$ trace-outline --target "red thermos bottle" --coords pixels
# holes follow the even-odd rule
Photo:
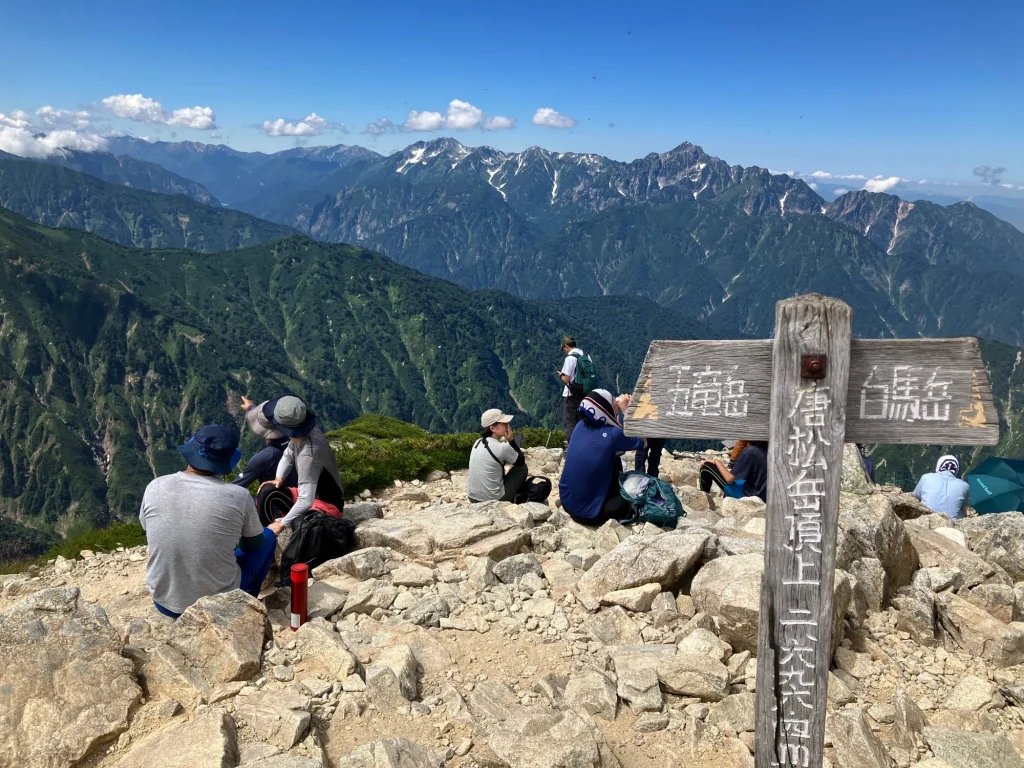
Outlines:
[[[307,602],[309,570],[307,564],[301,563],[292,566],[290,575],[291,579],[291,615],[290,628],[294,631],[307,621]]]

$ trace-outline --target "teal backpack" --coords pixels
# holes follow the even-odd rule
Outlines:
[[[639,524],[648,522],[661,527],[674,529],[679,518],[686,514],[671,485],[664,481],[637,471],[622,472],[619,478],[620,492],[623,498],[631,504],[632,513],[629,517],[619,521],[622,525]]]
[[[574,395],[581,397],[586,396],[597,387],[597,375],[596,368],[590,356],[584,353],[576,354],[576,367],[571,389]]]

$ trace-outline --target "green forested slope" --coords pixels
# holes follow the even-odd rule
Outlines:
[[[244,213],[205,205],[183,195],[165,195],[107,182],[69,168],[39,162],[0,159],[0,206],[16,212],[39,223],[53,227],[83,229],[121,244],[152,248],[184,247],[200,251],[215,251],[236,248],[284,237],[294,231],[289,227],[269,222]]]
[[[48,229],[0,210],[0,513],[43,528],[103,523],[136,513],[142,490],[150,478],[181,465],[173,446],[203,423],[240,424],[237,408],[241,395],[264,399],[289,388],[308,398],[327,427],[338,426],[363,413],[390,414],[435,431],[471,431],[488,406],[520,414],[521,423],[547,422],[559,392],[552,372],[561,362],[558,345],[561,334],[574,332],[596,361],[604,382],[630,390],[651,338],[707,336],[704,327],[642,299],[590,299],[584,308],[527,302],[495,291],[475,292],[417,273],[366,249],[320,243],[298,236],[225,254],[209,255],[189,251],[128,249],[80,231]],[[651,317],[651,322],[630,326],[629,317]],[[253,449],[257,442],[247,434],[245,448]]]

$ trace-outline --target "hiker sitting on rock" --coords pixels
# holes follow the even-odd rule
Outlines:
[[[934,512],[944,514],[951,519],[962,519],[965,515],[964,508],[970,504],[968,483],[958,478],[960,468],[958,459],[951,455],[943,455],[937,462],[935,472],[923,474],[912,494],[919,499]]]
[[[248,489],[253,482],[258,482],[262,485],[266,481],[275,479],[278,466],[289,441],[282,433],[273,428],[272,423],[266,421],[259,409],[254,407],[254,403],[243,396],[242,408],[248,422],[255,433],[260,434],[258,427],[263,426],[270,431],[263,435],[265,442],[265,447],[255,454],[248,462],[239,477],[232,481],[232,484]],[[297,486],[297,472],[293,469],[286,479],[285,486],[291,488]]]
[[[721,460],[703,461],[700,466],[699,477],[700,489],[705,493],[710,492],[713,483],[722,489],[724,495],[735,498],[739,498],[755,496],[766,502],[767,468],[767,442],[761,441],[750,442],[738,441],[730,447],[735,457],[729,468]]]
[[[189,464],[184,471],[154,479],[145,490],[139,517],[147,536],[149,552],[146,575],[147,586],[159,613],[176,618],[201,597],[239,589],[257,597],[272,564],[276,545],[276,534],[260,524],[252,498],[246,490],[217,478],[230,473],[240,458],[237,436],[230,430],[215,424],[200,429],[192,439],[178,449]]]
[[[471,503],[495,500],[513,501],[526,483],[528,472],[525,456],[515,439],[510,423],[514,416],[504,414],[500,409],[488,409],[481,417],[481,437],[475,442],[471,451],[467,481],[467,494]],[[505,473],[505,467],[510,465],[509,471]]]
[[[559,490],[562,507],[576,521],[586,525],[599,525],[610,519],[617,519],[629,516],[630,506],[620,493],[619,478],[622,468],[621,454],[646,447],[647,441],[642,438],[626,437],[620,425],[620,416],[626,412],[630,398],[627,394],[614,399],[607,390],[595,389],[585,397],[579,407],[580,420],[566,451],[564,467],[559,483]]]
[[[276,477],[261,484],[257,498],[257,504],[260,520],[277,535],[286,527],[294,531],[308,512],[315,507],[318,511],[341,518],[344,506],[344,493],[336,457],[324,433],[317,425],[316,416],[299,397],[286,395],[250,408],[245,417],[253,431],[265,438],[276,431],[289,439],[276,471]],[[288,488],[286,480],[294,469],[298,488]],[[249,417],[253,410],[259,410],[255,416]]]

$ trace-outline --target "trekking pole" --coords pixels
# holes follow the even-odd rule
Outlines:
[[[556,409],[555,413],[552,418],[551,426],[549,430],[549,434],[546,441],[545,445],[545,449],[547,449],[549,445],[550,439],[553,431],[555,420],[562,409],[563,395],[559,395],[559,397],[556,403]]]

